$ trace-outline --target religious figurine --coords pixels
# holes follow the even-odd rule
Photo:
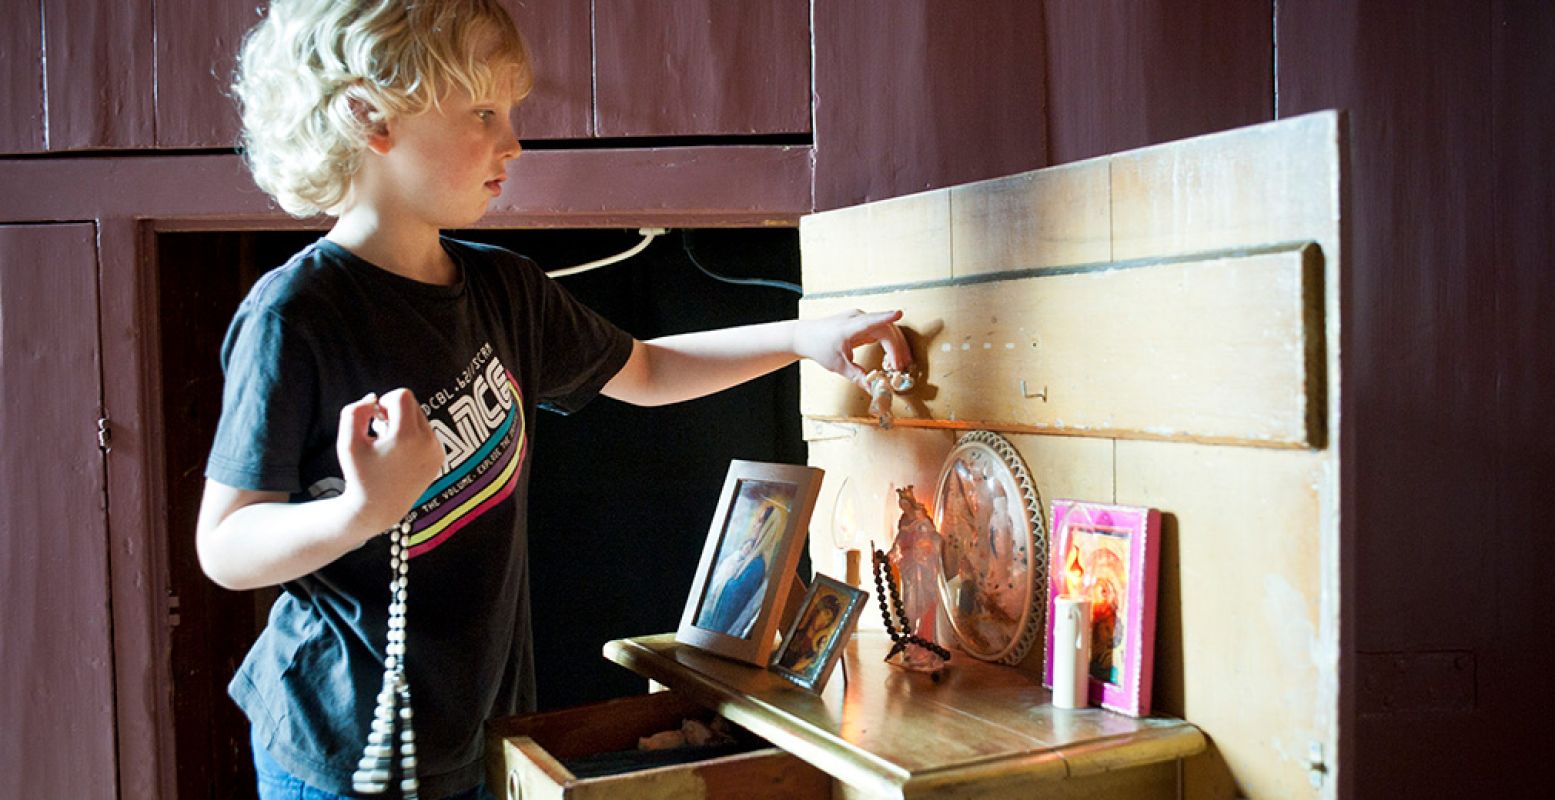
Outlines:
[[[912,485],[897,491],[901,513],[894,542],[888,558],[901,584],[898,612],[910,629],[904,633],[911,634],[904,646],[899,647],[901,658],[900,665],[916,671],[936,672],[943,666],[949,652],[933,645],[937,613],[942,539],[923,504],[915,498]]]
[[[894,416],[891,410],[893,394],[902,394],[911,390],[915,382],[909,373],[887,368],[873,370],[865,376],[871,399],[868,412],[877,418],[880,427],[885,430],[890,430],[894,422]]]

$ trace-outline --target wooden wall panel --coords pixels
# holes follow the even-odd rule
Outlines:
[[[242,37],[261,20],[259,9],[250,4],[204,0],[156,0],[156,145],[167,148],[215,147],[236,148],[241,124],[235,100],[229,96]]]
[[[816,209],[824,210],[1029,170],[1046,165],[1043,6],[1024,0],[815,0],[813,10],[815,79]]]
[[[1269,120],[1273,115],[1273,16],[1270,3],[1239,0],[1111,0],[1078,3],[1065,0],[1044,0],[1041,44],[1047,58],[1047,163],[1059,164]]]
[[[809,3],[804,0],[602,0],[594,4],[596,133],[602,137],[802,133],[810,131],[810,54]]]
[[[963,277],[1018,269],[1098,263],[1112,260],[1110,160],[1096,159],[1058,169],[1047,169],[950,188],[954,277]]]
[[[810,294],[857,290],[889,283],[909,283],[952,278],[951,195],[948,189],[920,193],[819,214],[808,214],[799,221],[806,292]]]
[[[818,317],[855,307],[905,310],[902,324],[911,330],[922,390],[897,402],[898,424],[1295,447],[1322,446],[1325,420],[1322,263],[1315,246],[1307,244],[1258,253],[935,286],[857,296],[808,297],[801,303],[801,316]],[[801,412],[817,419],[868,419],[868,398],[847,381],[805,361]],[[873,348],[860,363],[878,364],[879,348]]]
[[[1524,685],[1528,659],[1550,652],[1550,638],[1511,612],[1510,598],[1551,600],[1548,526],[1526,524],[1546,502],[1542,491],[1507,519],[1518,482],[1507,452],[1538,452],[1538,426],[1511,435],[1505,426],[1516,403],[1548,409],[1550,379],[1520,380],[1516,364],[1532,365],[1549,346],[1536,327],[1511,331],[1525,302],[1549,304],[1532,290],[1547,286],[1548,252],[1514,266],[1498,257],[1499,247],[1533,245],[1549,224],[1550,187],[1523,135],[1548,143],[1550,128],[1498,133],[1502,101],[1519,108],[1545,108],[1552,55],[1531,45],[1552,35],[1546,4],[1426,2],[1407,6],[1318,2],[1278,5],[1279,112],[1282,116],[1322,107],[1345,107],[1350,119],[1351,202],[1343,413],[1358,435],[1345,460],[1347,574],[1346,606],[1353,614],[1346,651],[1357,655],[1344,714],[1353,767],[1341,773],[1356,795],[1517,796],[1529,788],[1521,771],[1492,768],[1513,759],[1555,711],[1555,698]],[[1518,212],[1533,214],[1534,223],[1502,228],[1497,201],[1504,180],[1519,193]],[[1517,33],[1495,20],[1498,7],[1518,18]],[[1444,655],[1462,669],[1433,671]],[[1473,697],[1467,707],[1432,699]]]
[[[0,31],[0,110],[0,154],[39,152],[45,150],[41,7],[36,3],[20,3],[7,12],[8,20]]]
[[[1555,131],[1555,104],[1548,101],[1548,88],[1555,85],[1555,4],[1497,1],[1493,21],[1493,151],[1495,155],[1494,256],[1497,283],[1495,345],[1483,351],[1496,354],[1499,390],[1496,394],[1494,471],[1501,479],[1494,528],[1497,538],[1507,538],[1511,546],[1494,549],[1493,563],[1501,578],[1493,602],[1502,610],[1555,608],[1555,537],[1527,521],[1544,519],[1555,477],[1555,417],[1549,413],[1555,393],[1555,315],[1551,311],[1555,290]],[[1485,660],[1486,680],[1498,688],[1476,695],[1502,732],[1496,742],[1507,752],[1514,737],[1531,742],[1540,735],[1543,720],[1555,718],[1555,696],[1548,692],[1531,697],[1516,690],[1527,663],[1555,663],[1555,636],[1541,635],[1540,627],[1505,612],[1496,614],[1496,632]]]
[[[1087,456],[1049,462],[1055,484],[1110,468],[1109,481],[1075,480],[1078,499],[1149,505],[1166,514],[1158,638],[1158,708],[1200,724],[1217,749],[1184,770],[1184,790],[1189,797],[1263,796],[1334,797],[1346,762],[1336,750],[1339,734],[1341,453],[1353,434],[1341,432],[1339,371],[1342,285],[1343,115],[1328,112],[1120,154],[1103,159],[1108,180],[1070,186],[1068,209],[1087,206],[1081,192],[1104,194],[1112,271],[1085,264],[1021,272],[1014,281],[974,269],[964,278],[873,295],[856,290],[802,300],[803,314],[821,313],[833,303],[907,307],[914,349],[928,376],[916,394],[897,399],[897,428],[884,433],[861,421],[807,420],[811,457],[865,474],[922,474],[937,470],[943,455],[887,442],[923,435],[911,418],[961,402],[1015,402],[1017,368],[978,368],[1003,354],[982,330],[1015,330],[1035,336],[1051,380],[1028,384],[1026,402],[1053,405],[1093,379],[1112,355],[1128,361],[1114,370],[1146,387],[1138,405],[1152,420],[1085,430],[1093,413],[1114,423],[1128,416],[1113,406],[1131,390],[1114,386],[1087,394],[1070,407],[1041,410],[1086,435]],[[1194,372],[1224,366],[1229,352],[1215,336],[1187,343],[1176,335],[1247,312],[1249,297],[1284,296],[1284,319],[1226,340],[1253,341],[1266,334],[1302,366],[1287,383],[1314,390],[1295,418],[1324,432],[1281,450],[1266,438],[1246,447],[1146,439],[1161,432],[1160,420],[1189,408],[1210,413],[1246,413],[1257,405],[1220,390],[1231,382]],[[1042,306],[1042,297],[1056,302],[1062,282],[1089,277],[1164,273],[1181,266],[1182,285],[1141,284],[1138,303],[1120,302],[1117,285],[1075,305],[1088,314],[1077,321]],[[997,221],[953,228],[953,253],[991,264],[1019,262],[1023,248]],[[1287,277],[1256,292],[1258,268],[1222,271],[1233,283],[1197,280],[1196,268],[1246,266],[1266,257]],[[978,212],[1020,218],[1040,200],[1039,192],[1001,191]],[[803,413],[831,377],[802,369]],[[1149,329],[1124,344],[1107,339],[1110,331],[1138,320]],[[942,294],[921,323],[907,298]],[[1211,395],[1189,400],[1181,390],[1183,380],[1212,388]],[[953,423],[982,428],[985,420],[957,409]],[[952,218],[959,198],[988,187],[951,187]],[[1098,229],[1092,214],[1074,213],[1077,230]],[[1228,307],[1194,306],[1197,290]],[[1042,289],[1023,307],[1017,286]],[[845,400],[860,413],[866,401],[853,389]],[[1193,370],[1171,359],[1196,350]],[[859,209],[847,209],[857,228],[869,222]],[[963,333],[956,314],[983,326]],[[1066,345],[1074,357],[1057,364],[1055,353]],[[1322,759],[1315,784],[1307,757]],[[826,262],[806,252],[805,270]],[[1273,321],[1279,315],[1253,312],[1253,319]],[[1045,435],[1020,438],[1045,442],[1063,437]],[[866,367],[879,354],[859,353]],[[1266,367],[1270,356],[1248,359]]]
[[[1210,135],[1167,146],[1149,147],[1116,156],[1112,160],[1113,258],[1125,260],[1274,242],[1312,240],[1315,232],[1335,232],[1339,213],[1339,164],[1332,158],[1313,157],[1337,149],[1340,137],[1340,118],[1334,114],[1312,114],[1302,118],[1249,127],[1230,135]],[[1324,235],[1319,244],[1332,252],[1338,237]]]
[[[529,49],[534,73],[534,86],[515,114],[515,129],[520,139],[585,138],[593,135],[593,20],[591,0],[502,0],[503,5],[513,17]]]
[[[1116,452],[1116,503],[1162,508],[1163,524],[1156,647],[1155,692],[1157,710],[1189,719],[1210,734],[1236,781],[1240,796],[1279,798],[1318,797],[1306,770],[1310,742],[1326,748],[1334,722],[1332,676],[1338,665],[1336,620],[1314,589],[1324,584],[1323,571],[1336,566],[1326,562],[1318,533],[1337,499],[1324,475],[1333,467],[1328,454],[1119,440]]]
[[[58,226],[0,226],[0,409],[0,452],[5,453],[0,489],[0,599],[6,612],[0,618],[0,708],[8,729],[0,739],[0,767],[8,792],[18,797],[116,797],[114,650],[111,636],[104,457],[97,445],[97,421],[102,412],[97,313],[96,231],[90,223]]]
[[[48,146],[51,151],[116,148],[145,148],[155,145],[153,4],[146,2],[97,2],[93,0],[42,0],[45,39]]]

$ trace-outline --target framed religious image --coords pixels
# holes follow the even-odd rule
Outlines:
[[[805,689],[820,692],[844,650],[858,621],[867,593],[821,574],[817,574],[806,595],[770,666],[772,670]]]
[[[1049,630],[1053,609],[1059,596],[1090,600],[1090,625],[1089,698],[1092,703],[1133,716],[1147,715],[1150,709],[1158,568],[1159,511],[1153,509],[1059,500],[1053,504],[1053,537],[1048,584]],[[1048,634],[1045,682],[1053,684],[1055,644]]]
[[[1012,443],[997,433],[976,430],[962,437],[947,457],[940,474],[934,501],[937,528],[942,538],[939,588],[941,603],[963,651],[979,659],[1008,664],[1020,663],[1038,640],[1044,625],[1047,540],[1040,496],[1028,470]]]
[[[819,491],[823,471],[811,467],[732,460],[675,639],[681,642],[757,666],[766,667],[774,645],[783,607],[807,536],[809,522]]]

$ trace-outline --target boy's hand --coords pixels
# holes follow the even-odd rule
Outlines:
[[[354,497],[360,509],[359,516],[376,534],[398,522],[440,473],[443,465],[443,451],[414,395],[406,389],[396,389],[379,398],[371,393],[341,409],[337,441],[337,453],[346,485],[343,495]],[[377,436],[368,435],[370,428]]]
[[[911,351],[901,330],[894,324],[903,316],[901,311],[866,313],[858,309],[823,318],[798,321],[794,335],[795,352],[848,379],[867,393],[869,389],[865,371],[852,360],[854,348],[879,341],[885,351],[884,366],[889,369],[905,371],[913,365]]]

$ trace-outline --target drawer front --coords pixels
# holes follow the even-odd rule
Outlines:
[[[684,718],[708,720],[712,714],[672,692],[662,692],[572,709],[493,720],[488,726],[487,783],[492,793],[502,800],[611,800],[617,798],[640,800],[718,798],[827,798],[831,792],[830,777],[780,749],[768,747],[704,760],[592,778],[577,778],[561,761],[633,748],[638,738],[678,727]]]

